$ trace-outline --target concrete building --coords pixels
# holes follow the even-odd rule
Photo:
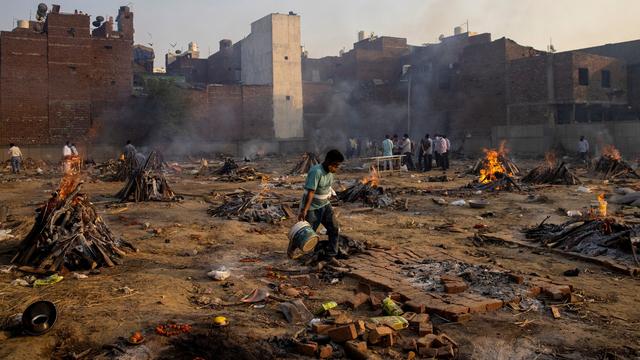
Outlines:
[[[76,141],[89,140],[91,127],[108,126],[106,114],[119,109],[132,93],[133,14],[127,6],[120,7],[116,21],[118,30],[113,30],[113,18],[98,24],[91,32],[89,15],[80,12],[62,13],[59,6],[55,5],[42,21],[23,21],[12,31],[1,31],[0,36],[0,143],[15,142],[24,146],[29,145],[45,146],[49,144],[59,144],[68,139]]]

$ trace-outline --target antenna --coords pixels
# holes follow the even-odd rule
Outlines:
[[[465,23],[466,25],[466,32],[469,33],[469,20],[467,19]]]

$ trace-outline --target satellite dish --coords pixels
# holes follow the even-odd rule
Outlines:
[[[177,54],[181,54],[182,51],[180,50],[176,50],[175,53]]]
[[[102,22],[105,20],[103,16],[97,16],[96,19],[96,21],[101,23]]]
[[[96,20],[97,21],[93,21],[92,24],[94,27],[99,27],[101,26],[101,22],[100,22]]]
[[[43,3],[40,3],[37,8],[36,19],[39,21],[43,21],[46,16],[46,13],[48,9],[47,5]]]
[[[442,35],[439,35],[438,40],[441,41],[445,38],[444,34],[440,34]]]

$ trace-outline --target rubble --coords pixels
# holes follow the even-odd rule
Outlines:
[[[379,178],[377,172],[373,166],[370,172],[370,176],[356,182],[344,190],[337,193],[337,198],[344,202],[352,202],[361,201],[365,204],[375,207],[387,207],[394,204],[394,200],[390,195],[385,193],[384,188],[379,186]]]

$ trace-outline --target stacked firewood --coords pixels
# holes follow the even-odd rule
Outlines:
[[[592,170],[594,174],[603,179],[607,179],[612,180],[624,178],[631,178],[640,179],[640,175],[626,162],[620,158],[606,155],[602,155],[594,165],[593,164]]]
[[[566,166],[564,162],[556,163],[556,166],[546,163],[533,169],[521,179],[522,182],[530,184],[554,184],[573,185],[577,185],[582,183],[576,175]]]
[[[320,163],[320,161],[318,157],[315,153],[311,152],[305,152],[302,156],[300,160],[289,172],[290,175],[294,175],[307,174],[311,167]]]
[[[151,165],[157,162],[155,159],[156,153],[152,152],[141,167],[136,170],[128,179],[125,185],[115,196],[122,201],[127,201],[132,200],[136,202],[151,201],[173,201],[179,199],[170,187],[165,177],[160,171],[152,169]]]
[[[236,219],[248,222],[264,222],[273,224],[295,216],[293,212],[289,206],[284,204],[278,204],[278,199],[273,197],[273,194],[268,194],[263,191],[257,194],[246,190],[242,190],[225,195],[223,204],[218,206],[214,206],[208,209],[209,216],[220,217],[231,219]]]
[[[620,252],[626,253],[628,257],[632,256],[636,266],[640,265],[638,261],[636,248],[638,244],[633,242],[640,234],[640,226],[631,226],[617,222],[610,218],[596,217],[592,218],[573,219],[561,224],[549,224],[544,221],[536,227],[524,229],[523,232],[527,238],[539,242],[545,246],[573,252],[582,253],[591,256],[597,256],[606,255],[620,258]]]
[[[518,166],[504,154],[498,154],[498,160],[504,169],[513,176],[517,176],[520,174],[520,170]],[[486,169],[488,166],[488,158],[482,158],[477,160],[473,167],[468,171],[469,174],[476,175],[480,175],[482,169]]]
[[[353,203],[361,200],[364,204],[379,208],[394,205],[394,199],[389,195],[385,193],[384,188],[378,186],[372,185],[372,183],[368,181],[358,181],[353,185],[344,190],[337,193],[337,197],[340,201]]]
[[[235,161],[231,158],[226,158],[222,166],[215,170],[213,172],[214,175],[226,175],[235,174],[237,171],[239,167]]]
[[[515,190],[522,191],[522,187],[517,184],[514,178],[506,174],[502,173],[495,173],[495,180],[488,182],[483,183],[478,181],[475,181],[468,185],[467,184],[467,188],[471,188],[477,191],[513,191]]]
[[[115,236],[107,226],[85,194],[80,194],[81,182],[67,196],[62,197],[60,193],[54,193],[51,199],[38,209],[34,226],[19,246],[18,253],[12,258],[12,263],[30,266],[47,271],[59,271],[63,269],[74,270],[91,269],[104,266],[114,266],[125,253],[125,248],[136,250],[131,244]]]

